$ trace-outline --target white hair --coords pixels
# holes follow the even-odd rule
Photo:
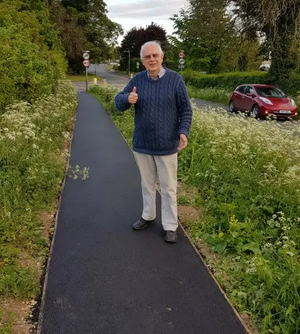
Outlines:
[[[156,45],[158,47],[160,54],[162,54],[163,56],[164,52],[162,50],[160,43],[161,42],[155,41],[150,41],[145,43],[144,43],[141,48],[140,53],[140,58],[143,59],[143,56],[144,48],[149,45]]]

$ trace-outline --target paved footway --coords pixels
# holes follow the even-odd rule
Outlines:
[[[85,181],[67,178],[63,193],[57,227],[39,322],[39,333],[46,334],[216,334],[244,334],[245,330],[221,293],[182,231],[179,232],[179,240],[177,244],[167,244],[163,239],[163,233],[160,222],[142,231],[132,231],[132,223],[140,217],[142,204],[139,173],[129,147],[97,100],[85,93],[79,93],[80,97],[70,162],[71,166],[90,167],[89,178]]]

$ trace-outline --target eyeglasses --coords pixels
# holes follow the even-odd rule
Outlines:
[[[152,56],[154,59],[158,59],[160,57],[160,53],[156,53],[154,54],[144,55],[143,58],[147,60],[150,60]]]

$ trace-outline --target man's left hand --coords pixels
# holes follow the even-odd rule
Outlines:
[[[180,134],[180,143],[178,148],[178,152],[179,151],[183,149],[187,146],[188,140],[187,136],[183,134]]]

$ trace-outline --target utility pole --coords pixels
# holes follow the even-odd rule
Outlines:
[[[128,65],[129,71],[129,77],[130,75],[131,70],[130,67],[130,50],[127,50],[129,57]]]

